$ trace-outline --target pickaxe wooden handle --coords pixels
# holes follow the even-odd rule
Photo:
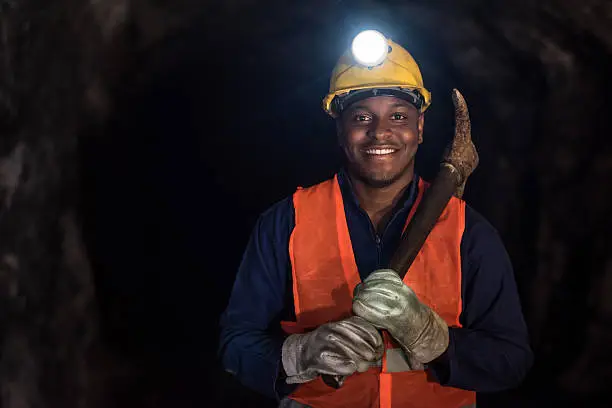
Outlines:
[[[452,97],[455,108],[455,133],[452,145],[444,157],[437,175],[424,194],[421,202],[410,221],[390,262],[389,267],[397,272],[402,280],[453,194],[461,199],[468,178],[478,165],[479,157],[471,138],[471,125],[467,105],[464,98],[457,89],[453,89]],[[328,385],[338,389],[345,379],[340,376],[323,375],[323,381]]]
[[[454,89],[452,95],[455,108],[455,135],[450,150],[446,153],[436,177],[424,194],[421,202],[407,227],[390,263],[389,267],[397,272],[403,278],[408,270],[450,199],[454,195],[461,198],[468,178],[477,166],[479,162],[479,157],[471,138],[471,127],[467,105],[459,90]]]

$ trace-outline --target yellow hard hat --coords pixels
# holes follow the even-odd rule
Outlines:
[[[388,45],[385,51],[384,59],[373,66],[368,66],[362,62],[358,62],[358,57],[355,53],[355,43],[341,56],[333,70],[330,82],[329,92],[323,100],[323,109],[333,117],[337,117],[340,111],[350,103],[362,98],[378,95],[391,95],[401,97],[410,101],[423,113],[431,103],[431,94],[424,86],[420,70],[412,55],[402,47],[378,32],[374,32]]]

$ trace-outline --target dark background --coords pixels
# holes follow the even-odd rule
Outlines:
[[[479,406],[609,406],[612,375],[612,262],[609,245],[612,152],[609,93],[612,89],[612,25],[609,1],[333,1],[285,2],[109,1],[102,4],[63,0],[54,5],[34,1],[2,2],[0,21],[4,31],[0,115],[0,279],[3,407],[40,406],[184,407],[274,406],[225,375],[217,362],[218,319],[226,304],[242,252],[257,216],[271,204],[293,192],[297,185],[310,185],[332,175],[339,163],[334,123],[320,108],[334,63],[360,29],[376,27],[409,50],[418,62],[434,102],[426,114],[424,143],[417,156],[417,171],[428,180],[434,177],[443,149],[453,134],[452,87],[460,89],[468,103],[480,165],[469,181],[464,198],[499,230],[511,255],[536,358],[532,371],[520,389],[482,397]]]

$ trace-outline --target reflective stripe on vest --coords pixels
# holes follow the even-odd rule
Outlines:
[[[353,289],[360,281],[345,216],[342,196],[336,177],[308,188],[298,188],[293,197],[295,213],[295,226],[289,241],[289,252],[292,269],[296,322],[281,322],[283,330],[288,333],[309,332],[324,323],[341,320],[351,315]],[[429,371],[412,367],[404,354],[387,333],[383,332],[386,350],[381,365],[374,365],[365,373],[356,373],[346,378],[342,387],[335,389],[328,386],[319,378],[299,386],[290,396],[294,400],[315,408],[361,407],[366,408],[406,408],[427,407],[452,408],[467,407],[475,403],[475,392],[442,386],[434,380]],[[452,197],[404,278],[404,282],[413,289],[421,301],[438,313],[449,326],[460,327],[459,317],[461,312],[461,271],[460,244],[465,222],[465,204],[462,200]],[[419,178],[418,197],[407,219],[413,216],[428,185]]]

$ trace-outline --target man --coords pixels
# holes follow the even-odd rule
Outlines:
[[[397,44],[384,38],[384,58],[369,63],[360,58],[355,39],[352,50],[348,50],[340,59],[332,74],[330,90],[323,103],[325,110],[336,119],[338,138],[346,159],[345,164],[332,178],[309,188],[300,188],[292,195],[272,206],[258,218],[240,266],[229,303],[221,321],[220,353],[224,367],[247,386],[281,401],[281,406],[332,407],[475,407],[475,392],[495,392],[519,385],[533,361],[511,265],[501,239],[491,225],[463,201],[453,196],[403,280],[396,271],[385,269],[428,184],[414,173],[415,154],[423,139],[424,113],[430,103],[430,94],[424,87],[419,68],[410,54]],[[339,379],[339,388],[328,381],[329,377]]]

